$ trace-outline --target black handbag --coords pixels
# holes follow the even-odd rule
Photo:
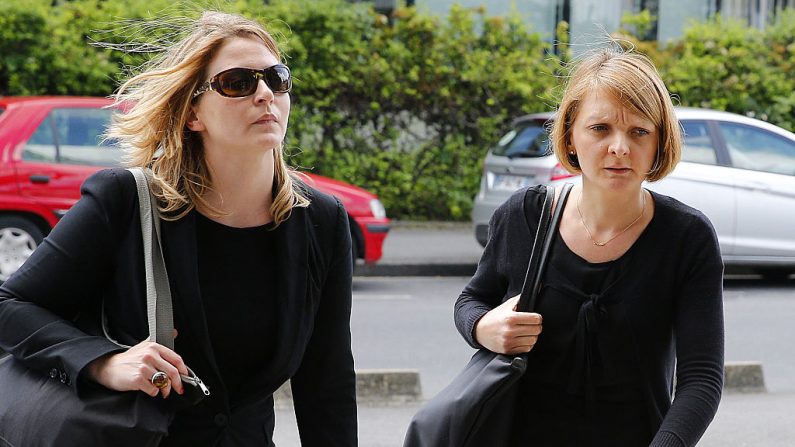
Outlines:
[[[138,391],[130,392],[113,391],[99,384],[83,383],[79,395],[58,380],[58,374],[48,375],[28,368],[9,355],[0,361],[0,447],[84,447],[89,446],[138,447],[157,446],[166,434],[177,409],[198,403],[210,391],[191,370],[188,376],[182,376],[185,392],[181,397],[174,392],[167,401]],[[173,349],[173,316],[169,286],[159,238],[159,222],[148,186],[147,174],[141,169],[130,169],[136,179],[141,213],[147,292],[147,308],[150,339]],[[129,347],[116,342],[109,334],[103,307],[102,326],[105,337],[123,347]]]
[[[527,354],[511,356],[494,353],[486,349],[480,349],[473,356],[462,372],[457,375],[450,384],[421,408],[410,422],[404,442],[404,447],[499,447],[508,445],[517,395],[516,387],[527,366]],[[530,312],[534,307],[552,241],[557,230],[562,212],[572,185],[567,183],[563,188],[555,214],[550,218],[555,189],[547,187],[545,200],[520,298],[517,305],[517,311]]]

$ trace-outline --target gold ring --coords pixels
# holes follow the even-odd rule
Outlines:
[[[154,373],[150,380],[153,385],[159,389],[162,389],[169,385],[170,380],[166,373],[161,371],[157,371],[159,372]]]

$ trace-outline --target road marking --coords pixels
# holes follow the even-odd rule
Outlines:
[[[413,296],[408,294],[362,294],[354,293],[351,298],[355,301],[380,301],[403,300],[409,300],[413,299]]]

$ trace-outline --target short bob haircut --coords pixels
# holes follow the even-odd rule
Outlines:
[[[579,104],[592,92],[606,93],[612,96],[632,112],[646,118],[655,124],[659,137],[656,158],[645,180],[653,182],[662,179],[672,171],[681,158],[682,140],[682,132],[675,114],[670,95],[652,62],[645,56],[641,54],[614,48],[596,50],[586,55],[574,65],[551,130],[550,140],[555,154],[563,167],[572,173],[581,173],[576,154],[570,154],[571,138],[571,129],[579,111]]]
[[[115,94],[116,104],[124,111],[124,104],[133,104],[123,113],[117,113],[107,133],[108,138],[117,140],[125,152],[125,160],[128,166],[150,167],[154,174],[153,192],[158,199],[162,219],[178,220],[199,204],[214,214],[222,215],[204,199],[204,193],[213,187],[200,136],[186,127],[195,100],[192,94],[208,79],[207,67],[221,45],[233,38],[248,38],[260,40],[281,61],[281,54],[274,39],[259,23],[237,15],[208,11],[186,28],[184,38],[169,47],[149,64],[143,72],[126,81]],[[294,207],[307,207],[310,201],[304,194],[303,184],[286,165],[281,146],[274,149],[274,196],[271,210],[276,226],[287,219]]]

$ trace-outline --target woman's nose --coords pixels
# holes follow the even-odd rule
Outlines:
[[[255,99],[258,103],[271,101],[274,99],[274,95],[273,91],[269,88],[263,79],[257,79],[257,88],[255,92]]]
[[[625,157],[629,152],[629,148],[627,139],[624,135],[617,134],[610,142],[608,149],[609,153],[619,157]]]

